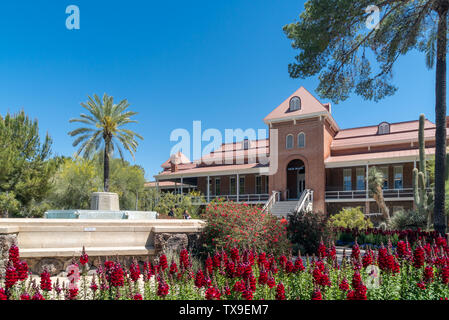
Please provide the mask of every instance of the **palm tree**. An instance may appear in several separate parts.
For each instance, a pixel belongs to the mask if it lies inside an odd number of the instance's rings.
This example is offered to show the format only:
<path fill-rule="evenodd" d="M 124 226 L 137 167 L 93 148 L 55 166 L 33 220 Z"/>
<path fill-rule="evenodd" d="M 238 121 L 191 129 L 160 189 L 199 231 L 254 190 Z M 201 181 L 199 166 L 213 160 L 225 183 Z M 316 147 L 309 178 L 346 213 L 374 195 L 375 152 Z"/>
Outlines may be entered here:
<path fill-rule="evenodd" d="M 378 205 L 383 215 L 384 219 L 388 222 L 390 219 L 389 210 L 385 202 L 383 195 L 383 184 L 385 179 L 382 172 L 377 170 L 375 167 L 370 167 L 368 175 L 368 184 L 369 190 L 373 195 L 374 199 Z"/>
<path fill-rule="evenodd" d="M 77 156 L 83 153 L 84 158 L 91 158 L 96 151 L 104 150 L 104 191 L 109 193 L 109 160 L 114 151 L 118 150 L 121 159 L 124 160 L 122 147 L 125 149 L 134 157 L 138 144 L 135 137 L 144 140 L 140 135 L 122 127 L 130 123 L 137 123 L 137 121 L 129 119 L 138 113 L 126 110 L 129 106 L 128 100 L 123 100 L 117 104 L 113 104 L 113 98 L 104 93 L 102 101 L 95 93 L 93 100 L 89 95 L 89 100 L 86 104 L 81 102 L 82 107 L 89 111 L 89 114 L 81 114 L 79 118 L 70 120 L 70 123 L 77 122 L 88 125 L 90 127 L 82 127 L 68 133 L 73 137 L 78 136 L 73 143 L 74 148 L 82 143 L 76 153 Z"/>

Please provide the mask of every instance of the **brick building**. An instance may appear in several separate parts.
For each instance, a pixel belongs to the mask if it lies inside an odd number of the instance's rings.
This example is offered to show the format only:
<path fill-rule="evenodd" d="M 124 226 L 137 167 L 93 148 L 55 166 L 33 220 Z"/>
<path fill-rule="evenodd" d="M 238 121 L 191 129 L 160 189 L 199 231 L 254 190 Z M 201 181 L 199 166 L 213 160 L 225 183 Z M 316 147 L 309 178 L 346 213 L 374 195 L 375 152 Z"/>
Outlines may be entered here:
<path fill-rule="evenodd" d="M 162 165 L 163 171 L 155 176 L 157 182 L 168 181 L 196 186 L 205 196 L 206 202 L 218 197 L 240 202 L 257 203 L 266 203 L 274 191 L 279 202 L 290 202 L 293 206 L 304 196 L 306 191 L 312 194 L 313 211 L 320 212 L 335 213 L 344 207 L 362 207 L 365 213 L 376 213 L 380 211 L 368 190 L 367 174 L 370 167 L 375 166 L 384 173 L 384 197 L 391 212 L 401 209 L 413 208 L 412 170 L 419 163 L 418 136 L 419 120 L 394 123 L 383 122 L 377 125 L 346 129 L 341 129 L 332 116 L 331 104 L 327 103 L 323 104 L 304 88 L 301 87 L 268 115 L 264 120 L 270 131 L 269 139 L 252 141 L 246 140 L 230 144 L 223 144 L 220 148 L 196 161 L 191 162 L 180 153 L 174 155 Z M 435 153 L 435 125 L 426 119 L 425 128 L 426 155 L 431 156 Z M 263 160 L 269 155 L 269 163 Z M 220 160 L 211 164 L 211 160 Z"/>

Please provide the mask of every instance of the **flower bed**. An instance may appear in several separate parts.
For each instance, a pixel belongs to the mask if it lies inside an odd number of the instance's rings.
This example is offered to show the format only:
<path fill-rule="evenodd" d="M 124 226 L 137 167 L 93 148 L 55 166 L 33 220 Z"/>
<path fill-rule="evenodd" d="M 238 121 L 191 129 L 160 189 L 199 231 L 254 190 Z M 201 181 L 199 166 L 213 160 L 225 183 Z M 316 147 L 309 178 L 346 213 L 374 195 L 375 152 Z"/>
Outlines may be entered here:
<path fill-rule="evenodd" d="M 407 240 L 412 245 L 419 241 L 433 242 L 435 240 L 440 236 L 437 232 L 427 232 L 419 229 L 417 230 L 384 230 L 376 228 L 357 229 L 355 228 L 334 228 L 331 230 L 335 233 L 335 238 L 339 244 L 353 244 L 356 240 L 359 244 L 375 246 L 379 246 L 383 243 L 387 243 L 389 240 L 395 247 L 399 240 Z"/>
<path fill-rule="evenodd" d="M 327 247 L 321 242 L 316 258 L 296 259 L 283 255 L 276 257 L 268 253 L 251 250 L 240 251 L 235 247 L 228 252 L 218 251 L 206 259 L 202 268 L 193 269 L 190 255 L 185 249 L 172 261 L 168 261 L 165 255 L 160 256 L 157 264 L 144 263 L 142 267 L 135 262 L 127 268 L 114 261 L 105 261 L 97 270 L 93 277 L 87 277 L 86 268 L 89 258 L 85 250 L 78 261 L 73 261 L 68 278 L 74 280 L 69 284 L 51 283 L 49 273 L 45 271 L 40 275 L 40 281 L 30 280 L 26 262 L 20 260 L 18 247 L 12 246 L 9 251 L 9 260 L 5 278 L 0 285 L 0 300 L 43 300 L 47 299 L 130 300 L 156 300 L 165 299 L 192 300 L 263 299 L 267 300 L 302 299 L 322 300 L 409 299 L 447 299 L 449 295 L 449 249 L 445 239 L 438 237 L 433 244 L 418 242 L 413 250 L 409 242 L 400 240 L 395 251 L 390 244 L 375 251 L 368 249 L 362 257 L 358 245 L 354 246 L 350 257 L 345 257 L 339 263 L 334 245 Z M 82 272 L 78 279 L 78 266 Z"/>

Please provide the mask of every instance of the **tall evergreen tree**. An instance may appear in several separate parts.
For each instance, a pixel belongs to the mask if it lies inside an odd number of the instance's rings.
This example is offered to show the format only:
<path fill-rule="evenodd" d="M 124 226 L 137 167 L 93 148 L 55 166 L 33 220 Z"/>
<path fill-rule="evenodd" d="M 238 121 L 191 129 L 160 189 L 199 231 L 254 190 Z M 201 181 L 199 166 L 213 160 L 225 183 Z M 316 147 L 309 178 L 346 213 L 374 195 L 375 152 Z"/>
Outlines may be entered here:
<path fill-rule="evenodd" d="M 58 159 L 50 159 L 52 141 L 48 133 L 42 143 L 39 136 L 38 120 L 33 121 L 22 111 L 16 114 L 7 113 L 4 117 L 0 116 L 0 204 L 0 213 L 7 216 L 7 213 L 27 215 L 30 205 L 38 204 L 47 196 L 51 189 L 51 178 L 56 170 L 59 163 Z"/>
<path fill-rule="evenodd" d="M 289 39 L 293 40 L 292 47 L 300 51 L 295 63 L 289 65 L 290 76 L 294 78 L 305 78 L 319 74 L 320 83 L 317 90 L 321 97 L 330 99 L 336 103 L 347 99 L 353 92 L 369 100 L 377 101 L 387 96 L 394 94 L 397 89 L 391 82 L 393 66 L 399 57 L 413 50 L 418 50 L 425 53 L 427 67 L 432 68 L 436 62 L 435 107 L 436 121 L 435 189 L 434 228 L 443 235 L 446 231 L 445 200 L 445 183 L 444 179 L 446 146 L 446 74 L 447 22 L 449 6 L 449 0 L 309 0 L 305 5 L 305 9 L 297 22 L 285 26 L 284 31 Z M 376 12 L 370 9 L 379 9 L 379 22 L 372 24 Z M 375 56 L 376 63 L 372 65 L 368 56 Z"/>

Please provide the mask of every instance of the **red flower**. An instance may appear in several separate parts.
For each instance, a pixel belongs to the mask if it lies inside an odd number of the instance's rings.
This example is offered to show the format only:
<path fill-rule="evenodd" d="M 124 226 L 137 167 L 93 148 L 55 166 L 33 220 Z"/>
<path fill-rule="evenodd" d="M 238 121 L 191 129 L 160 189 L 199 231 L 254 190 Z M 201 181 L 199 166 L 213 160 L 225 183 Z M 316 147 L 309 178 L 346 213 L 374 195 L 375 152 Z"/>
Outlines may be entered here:
<path fill-rule="evenodd" d="M 158 283 L 157 295 L 161 297 L 164 297 L 168 295 L 169 291 L 169 287 L 167 283 L 160 279 Z"/>
<path fill-rule="evenodd" d="M 19 261 L 21 262 L 17 263 L 17 270 L 18 278 L 21 282 L 22 281 L 28 278 L 29 271 L 28 266 L 26 262 L 27 261 Z"/>
<path fill-rule="evenodd" d="M 136 294 L 133 296 L 133 300 L 143 300 L 143 299 L 142 295 L 137 293 L 138 294 Z"/>
<path fill-rule="evenodd" d="M 425 283 L 421 282 L 420 282 L 418 283 L 417 284 L 417 285 L 420 289 L 425 290 L 426 290 L 426 286 Z"/>
<path fill-rule="evenodd" d="M 30 300 L 31 298 L 29 294 L 27 293 L 23 293 L 22 295 L 21 293 L 20 300 Z M 1 301 L 1 297 L 0 299 Z"/>
<path fill-rule="evenodd" d="M 31 299 L 32 300 L 45 300 L 45 299 L 40 292 L 37 291 L 33 296 Z"/>
<path fill-rule="evenodd" d="M 220 300 L 221 294 L 217 288 L 213 287 L 209 287 L 206 291 L 205 294 L 205 298 L 208 300 Z"/>
<path fill-rule="evenodd" d="M 136 261 L 132 261 L 134 262 L 130 265 L 130 269 L 129 269 L 131 280 L 134 282 L 138 281 L 138 278 L 139 280 L 141 274 L 139 265 L 138 264 Z"/>
<path fill-rule="evenodd" d="M 206 259 L 205 264 L 205 270 L 207 270 L 208 274 L 211 275 L 213 274 L 213 261 L 211 257 L 209 255 Z"/>
<path fill-rule="evenodd" d="M 172 275 L 178 272 L 178 268 L 176 263 L 173 260 L 170 266 L 170 270 L 169 271 L 171 275 L 172 273 Z"/>
<path fill-rule="evenodd" d="M 428 283 L 433 281 L 434 275 L 433 271 L 433 267 L 429 266 L 426 266 L 424 270 L 424 278 L 427 283 L 428 281 Z"/>
<path fill-rule="evenodd" d="M 446 265 L 442 268 L 441 272 L 441 276 L 443 284 L 448 284 L 449 282 L 449 266 L 447 265 Z"/>
<path fill-rule="evenodd" d="M 347 280 L 346 279 L 342 279 L 344 280 L 339 284 L 339 289 L 345 292 L 349 290 L 349 284 Z"/>
<path fill-rule="evenodd" d="M 360 249 L 357 243 L 358 242 L 356 242 L 352 249 L 351 258 L 356 260 L 357 261 L 359 259 L 360 255 Z"/>
<path fill-rule="evenodd" d="M 321 258 L 325 258 L 327 255 L 327 249 L 322 240 L 319 245 L 318 252 L 318 256 Z"/>
<path fill-rule="evenodd" d="M 415 268 L 420 268 L 424 265 L 425 257 L 425 252 L 422 246 L 420 245 L 416 247 L 414 252 L 413 255 L 413 264 Z"/>
<path fill-rule="evenodd" d="M 279 283 L 276 289 L 276 300 L 284 300 L 286 299 L 285 294 L 285 289 L 283 284 L 281 283 Z"/>
<path fill-rule="evenodd" d="M 304 268 L 302 260 L 300 257 L 298 257 L 295 262 L 295 270 L 296 272 L 300 271 L 301 272 L 305 270 L 305 266 Z"/>
<path fill-rule="evenodd" d="M 0 301 L 4 300 L 8 300 L 8 298 L 4 289 L 2 288 L 0 288 Z"/>
<path fill-rule="evenodd" d="M 268 274 L 265 270 L 261 270 L 259 275 L 258 282 L 261 285 L 263 285 L 267 283 L 268 279 Z"/>
<path fill-rule="evenodd" d="M 253 292 L 250 290 L 244 290 L 242 293 L 242 297 L 246 300 L 252 300 L 253 298 Z"/>
<path fill-rule="evenodd" d="M 163 271 L 168 268 L 168 264 L 166 255 L 164 254 L 160 256 L 159 261 L 159 265 L 162 270 Z"/>
<path fill-rule="evenodd" d="M 189 255 L 187 250 L 186 249 L 182 249 L 180 253 L 180 264 L 181 268 L 188 269 L 190 266 Z"/>
<path fill-rule="evenodd" d="M 88 260 L 88 256 L 85 251 L 85 247 L 83 246 L 82 254 L 81 254 L 80 258 L 79 262 L 80 260 L 81 265 L 83 265 L 83 267 L 86 263 L 87 265 Z"/>
<path fill-rule="evenodd" d="M 322 295 L 320 290 L 318 289 L 316 289 L 312 294 L 312 298 L 310 299 L 315 300 L 322 300 Z"/>
<path fill-rule="evenodd" d="M 195 286 L 198 288 L 202 288 L 204 286 L 205 282 L 204 275 L 202 270 L 198 270 L 196 274 L 195 281 Z"/>
<path fill-rule="evenodd" d="M 9 261 L 13 263 L 14 267 L 19 261 L 19 249 L 16 245 L 12 245 L 9 249 Z"/>
<path fill-rule="evenodd" d="M 124 283 L 124 272 L 119 263 L 115 264 L 111 271 L 110 278 L 111 285 L 115 287 L 123 287 Z"/>
<path fill-rule="evenodd" d="M 48 270 L 44 270 L 42 274 L 41 272 L 40 279 L 40 284 L 41 290 L 46 291 L 48 292 L 52 290 L 52 285 L 50 277 L 50 274 L 46 271 Z"/>
<path fill-rule="evenodd" d="M 78 292 L 79 294 L 79 289 L 77 288 L 71 288 L 73 289 L 69 289 L 68 300 L 77 300 Z"/>
<path fill-rule="evenodd" d="M 5 288 L 8 289 L 12 287 L 17 283 L 18 279 L 18 275 L 15 268 L 14 267 L 10 265 L 6 270 L 5 281 Z"/>
<path fill-rule="evenodd" d="M 276 285 L 275 280 L 273 277 L 269 277 L 267 281 L 267 284 L 269 288 L 272 288 Z"/>

